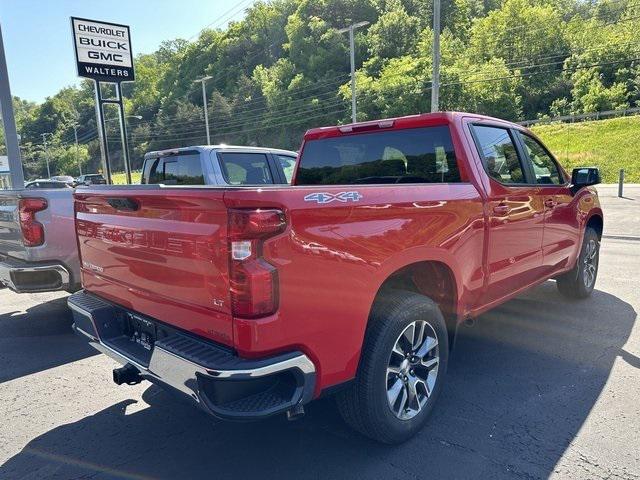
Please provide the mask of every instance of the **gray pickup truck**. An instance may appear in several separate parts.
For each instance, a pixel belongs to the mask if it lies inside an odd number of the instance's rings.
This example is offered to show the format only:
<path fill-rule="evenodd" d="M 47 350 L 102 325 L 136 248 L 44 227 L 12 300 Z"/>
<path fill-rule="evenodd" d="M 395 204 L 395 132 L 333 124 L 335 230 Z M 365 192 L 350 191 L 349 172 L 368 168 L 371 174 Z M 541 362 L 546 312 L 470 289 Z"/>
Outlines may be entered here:
<path fill-rule="evenodd" d="M 0 283 L 18 293 L 44 292 L 61 290 L 72 292 L 80 288 L 80 271 L 74 225 L 73 196 L 74 189 L 68 188 L 31 188 L 27 189 L 0 191 Z M 242 185 L 285 184 L 290 182 L 297 153 L 291 151 L 256 147 L 219 145 L 215 146 L 198 146 L 150 152 L 145 155 L 141 184 L 186 185 Z"/>
<path fill-rule="evenodd" d="M 73 223 L 73 188 L 30 188 L 29 189 L 0 191 L 0 284 L 20 293 L 27 293 L 62 290 L 73 292 L 79 288 L 79 263 Z"/>

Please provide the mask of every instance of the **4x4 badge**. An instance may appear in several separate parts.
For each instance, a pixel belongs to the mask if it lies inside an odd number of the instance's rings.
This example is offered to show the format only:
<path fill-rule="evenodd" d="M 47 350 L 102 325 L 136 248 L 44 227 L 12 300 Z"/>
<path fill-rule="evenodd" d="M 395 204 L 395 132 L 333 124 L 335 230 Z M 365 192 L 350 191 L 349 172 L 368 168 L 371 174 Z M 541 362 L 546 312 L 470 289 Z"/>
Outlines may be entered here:
<path fill-rule="evenodd" d="M 319 204 L 323 204 L 330 203 L 334 201 L 345 203 L 350 201 L 355 202 L 360 201 L 363 197 L 363 195 L 356 191 L 349 191 L 347 192 L 342 192 L 335 194 L 325 192 L 321 192 L 309 194 L 304 197 L 304 201 L 309 202 L 315 202 Z"/>

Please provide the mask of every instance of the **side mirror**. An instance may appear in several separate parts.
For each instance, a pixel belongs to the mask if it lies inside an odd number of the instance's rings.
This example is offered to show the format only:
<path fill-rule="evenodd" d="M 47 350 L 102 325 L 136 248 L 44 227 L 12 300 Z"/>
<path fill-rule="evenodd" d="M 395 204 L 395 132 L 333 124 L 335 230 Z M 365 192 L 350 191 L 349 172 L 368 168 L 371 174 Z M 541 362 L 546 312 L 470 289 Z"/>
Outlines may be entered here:
<path fill-rule="evenodd" d="M 572 176 L 571 181 L 574 192 L 584 187 L 601 183 L 601 179 L 599 169 L 595 167 L 582 167 L 580 168 L 574 168 L 572 172 Z"/>

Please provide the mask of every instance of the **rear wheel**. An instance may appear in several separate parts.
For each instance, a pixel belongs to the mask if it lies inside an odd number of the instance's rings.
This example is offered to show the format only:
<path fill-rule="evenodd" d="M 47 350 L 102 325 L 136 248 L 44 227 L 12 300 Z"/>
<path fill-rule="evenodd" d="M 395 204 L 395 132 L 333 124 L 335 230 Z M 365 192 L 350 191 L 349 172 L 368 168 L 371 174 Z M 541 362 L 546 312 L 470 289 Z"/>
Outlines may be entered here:
<path fill-rule="evenodd" d="M 385 443 L 400 443 L 410 438 L 424 425 L 442 387 L 442 378 L 446 371 L 449 352 L 446 325 L 438 306 L 430 298 L 410 292 L 394 291 L 386 294 L 373 309 L 363 349 L 357 378 L 352 386 L 337 396 L 339 411 L 347 423 L 361 433 L 375 440 Z"/>
<path fill-rule="evenodd" d="M 582 248 L 577 260 L 575 267 L 570 271 L 557 278 L 557 285 L 559 292 L 570 298 L 585 298 L 591 295 L 595 285 L 598 270 L 600 241 L 597 233 L 592 227 L 587 227 L 584 238 Z"/>

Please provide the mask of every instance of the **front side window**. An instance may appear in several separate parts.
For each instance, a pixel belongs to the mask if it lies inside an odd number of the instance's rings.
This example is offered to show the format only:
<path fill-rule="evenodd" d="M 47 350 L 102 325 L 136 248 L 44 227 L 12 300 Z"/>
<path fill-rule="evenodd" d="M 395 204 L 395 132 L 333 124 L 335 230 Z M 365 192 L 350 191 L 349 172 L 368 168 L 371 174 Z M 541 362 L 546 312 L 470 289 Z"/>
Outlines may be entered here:
<path fill-rule="evenodd" d="M 525 178 L 523 172 L 522 164 L 512 137 L 508 129 L 499 127 L 479 125 L 473 125 L 473 129 L 476 139 L 478 150 L 487 174 L 492 178 L 503 184 L 521 184 L 525 183 Z"/>
<path fill-rule="evenodd" d="M 296 181 L 297 185 L 374 184 L 461 182 L 460 174 L 448 125 L 418 128 L 382 131 L 306 141 L 301 157 Z"/>
<path fill-rule="evenodd" d="M 548 185 L 558 185 L 565 182 L 555 162 L 543 147 L 534 138 L 522 133 L 520 135 L 531 163 L 537 184 Z"/>

